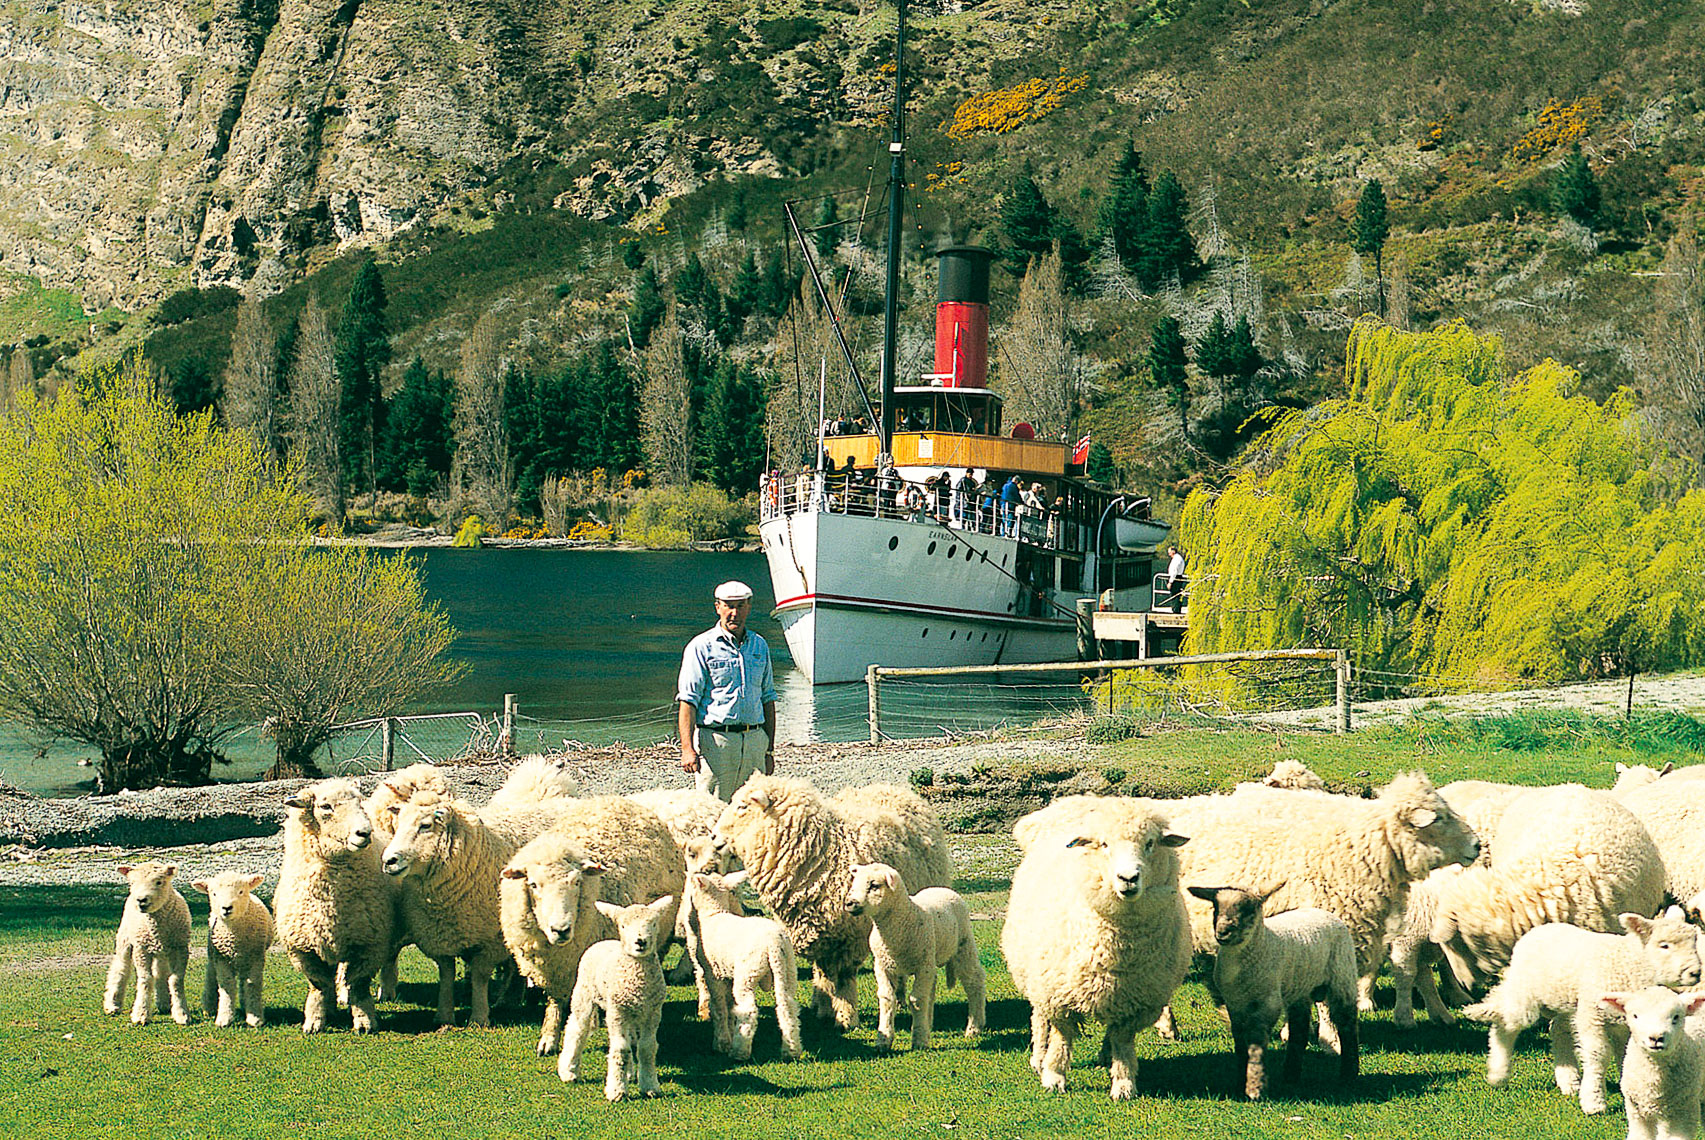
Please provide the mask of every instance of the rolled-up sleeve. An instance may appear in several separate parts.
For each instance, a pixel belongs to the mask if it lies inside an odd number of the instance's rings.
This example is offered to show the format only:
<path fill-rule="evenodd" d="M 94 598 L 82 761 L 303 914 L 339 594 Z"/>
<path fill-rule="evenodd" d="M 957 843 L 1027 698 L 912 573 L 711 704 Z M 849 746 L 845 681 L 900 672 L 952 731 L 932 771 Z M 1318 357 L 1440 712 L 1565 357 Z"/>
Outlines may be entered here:
<path fill-rule="evenodd" d="M 776 701 L 776 693 L 773 672 L 772 658 L 766 646 L 762 670 L 761 699 L 764 703 Z"/>
<path fill-rule="evenodd" d="M 678 680 L 676 699 L 681 702 L 692 703 L 703 716 L 709 684 L 708 674 L 695 640 L 686 647 Z"/>

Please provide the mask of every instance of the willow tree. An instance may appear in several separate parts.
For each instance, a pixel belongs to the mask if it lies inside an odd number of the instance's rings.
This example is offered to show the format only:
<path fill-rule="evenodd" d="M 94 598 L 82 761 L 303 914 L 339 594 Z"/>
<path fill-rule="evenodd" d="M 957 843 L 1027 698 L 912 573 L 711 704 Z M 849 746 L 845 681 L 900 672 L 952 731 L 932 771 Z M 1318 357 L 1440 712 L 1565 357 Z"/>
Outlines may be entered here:
<path fill-rule="evenodd" d="M 1690 664 L 1705 657 L 1705 588 L 1698 568 L 1705 553 L 1705 495 L 1695 491 L 1674 504 L 1663 500 L 1654 470 L 1660 459 L 1632 428 L 1625 393 L 1601 405 L 1578 393 L 1576 374 L 1551 360 L 1512 378 L 1497 338 L 1479 338 L 1459 323 L 1430 333 L 1403 333 L 1367 320 L 1351 333 L 1346 398 L 1284 415 L 1251 450 L 1239 474 L 1217 495 L 1198 491 L 1187 501 L 1179 527 L 1192 564 L 1191 651 L 1309 645 L 1349 647 L 1362 667 L 1483 683 L 1521 678 L 1552 681 Z"/>

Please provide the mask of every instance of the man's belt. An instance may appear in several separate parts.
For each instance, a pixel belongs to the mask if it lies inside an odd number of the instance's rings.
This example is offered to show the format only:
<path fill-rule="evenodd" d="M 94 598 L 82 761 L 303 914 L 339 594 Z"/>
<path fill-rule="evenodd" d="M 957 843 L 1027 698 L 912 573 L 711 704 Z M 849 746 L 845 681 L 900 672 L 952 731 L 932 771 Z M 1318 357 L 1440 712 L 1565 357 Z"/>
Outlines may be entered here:
<path fill-rule="evenodd" d="M 732 733 L 741 733 L 762 728 L 762 724 L 728 724 L 724 725 L 706 724 L 696 726 L 701 729 L 727 734 Z"/>

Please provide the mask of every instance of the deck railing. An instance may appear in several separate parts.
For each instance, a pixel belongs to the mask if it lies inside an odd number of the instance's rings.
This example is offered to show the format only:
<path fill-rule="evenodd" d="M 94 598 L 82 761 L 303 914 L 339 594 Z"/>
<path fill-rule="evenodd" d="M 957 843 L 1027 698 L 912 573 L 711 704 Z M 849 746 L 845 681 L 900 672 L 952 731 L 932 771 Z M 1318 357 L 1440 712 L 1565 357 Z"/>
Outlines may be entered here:
<path fill-rule="evenodd" d="M 1015 538 L 1034 547 L 1082 551 L 1088 528 L 1051 510 L 1004 502 L 996 495 L 963 492 L 950 486 L 910 481 L 898 477 L 873 479 L 856 475 L 807 473 L 795 477 L 767 478 L 759 495 L 761 520 L 811 513 L 828 513 L 932 523 L 948 528 L 995 537 Z"/>

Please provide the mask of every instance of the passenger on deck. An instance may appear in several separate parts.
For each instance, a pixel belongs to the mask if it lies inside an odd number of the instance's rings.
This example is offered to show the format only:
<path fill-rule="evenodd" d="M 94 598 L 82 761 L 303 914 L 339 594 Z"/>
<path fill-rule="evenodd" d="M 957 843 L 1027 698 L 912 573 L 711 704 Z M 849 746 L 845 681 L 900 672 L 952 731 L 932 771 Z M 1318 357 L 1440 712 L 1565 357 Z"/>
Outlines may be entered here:
<path fill-rule="evenodd" d="M 1016 536 L 1018 523 L 1018 510 L 1022 502 L 1022 493 L 1017 475 L 1011 475 L 1001 489 L 1001 534 L 1005 537 Z"/>

